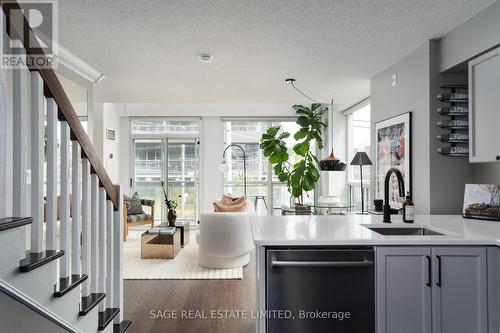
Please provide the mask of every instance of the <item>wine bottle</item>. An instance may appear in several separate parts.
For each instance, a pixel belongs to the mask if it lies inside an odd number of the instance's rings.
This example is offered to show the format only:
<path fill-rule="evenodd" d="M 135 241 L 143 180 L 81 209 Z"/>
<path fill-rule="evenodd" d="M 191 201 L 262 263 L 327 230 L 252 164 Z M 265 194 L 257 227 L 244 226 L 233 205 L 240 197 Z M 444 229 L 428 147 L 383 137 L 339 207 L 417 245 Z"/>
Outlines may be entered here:
<path fill-rule="evenodd" d="M 414 204 L 413 203 L 410 193 L 408 192 L 405 200 L 403 203 L 403 222 L 408 223 L 413 223 L 415 218 Z"/>

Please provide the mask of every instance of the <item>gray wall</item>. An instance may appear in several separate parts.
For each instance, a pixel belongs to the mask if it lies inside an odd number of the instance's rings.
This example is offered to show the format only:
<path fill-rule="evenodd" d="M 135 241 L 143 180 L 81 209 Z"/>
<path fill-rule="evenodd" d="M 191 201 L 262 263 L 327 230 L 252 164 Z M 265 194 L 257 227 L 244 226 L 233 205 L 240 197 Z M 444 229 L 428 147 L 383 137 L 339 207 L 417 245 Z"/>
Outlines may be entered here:
<path fill-rule="evenodd" d="M 500 2 L 498 1 L 462 25 L 445 35 L 440 41 L 440 69 L 442 72 L 458 65 L 463 68 L 467 68 L 467 61 L 487 51 L 500 45 Z M 474 164 L 473 168 L 474 175 L 470 182 L 475 183 L 500 183 L 500 163 L 494 163 Z M 449 71 L 441 75 L 450 75 Z M 463 83 L 467 83 L 466 79 Z"/>
<path fill-rule="evenodd" d="M 449 69 L 499 44 L 500 44 L 500 2 L 498 1 L 462 25 L 450 32 L 441 39 L 441 63 L 440 67 L 441 71 Z"/>
<path fill-rule="evenodd" d="M 473 166 L 469 164 L 468 158 L 460 158 L 444 156 L 437 152 L 438 147 L 445 146 L 437 140 L 437 135 L 448 132 L 436 126 L 437 121 L 449 119 L 451 117 L 443 116 L 436 112 L 437 108 L 448 104 L 437 100 L 436 95 L 442 91 L 441 86 L 445 84 L 467 84 L 467 73 L 439 73 L 439 41 L 430 41 L 430 130 L 430 153 L 430 191 L 431 195 L 430 206 L 430 210 L 432 214 L 460 214 L 462 210 L 463 194 L 465 184 L 474 182 Z"/>
<path fill-rule="evenodd" d="M 372 126 L 377 122 L 412 110 L 412 178 L 414 203 L 418 214 L 430 214 L 430 183 L 429 170 L 430 166 L 429 149 L 429 117 L 429 42 L 425 42 L 418 48 L 393 65 L 386 69 L 378 75 L 371 79 L 371 114 Z M 397 85 L 392 87 L 391 82 L 393 73 L 397 73 Z M 372 156 L 375 156 L 375 146 L 372 151 Z"/>

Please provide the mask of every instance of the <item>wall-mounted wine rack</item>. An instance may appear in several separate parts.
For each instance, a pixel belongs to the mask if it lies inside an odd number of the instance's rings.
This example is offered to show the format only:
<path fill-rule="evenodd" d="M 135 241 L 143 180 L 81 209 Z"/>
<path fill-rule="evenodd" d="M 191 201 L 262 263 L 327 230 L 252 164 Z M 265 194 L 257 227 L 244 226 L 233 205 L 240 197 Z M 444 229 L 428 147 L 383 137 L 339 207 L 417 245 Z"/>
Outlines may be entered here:
<path fill-rule="evenodd" d="M 448 104 L 445 106 L 439 107 L 436 111 L 442 115 L 450 117 L 448 120 L 438 121 L 436 125 L 447 131 L 437 136 L 437 139 L 446 144 L 438 148 L 438 152 L 443 155 L 455 157 L 469 157 L 469 137 L 468 106 L 468 85 L 444 85 L 440 87 L 446 92 L 437 95 L 437 99 Z"/>

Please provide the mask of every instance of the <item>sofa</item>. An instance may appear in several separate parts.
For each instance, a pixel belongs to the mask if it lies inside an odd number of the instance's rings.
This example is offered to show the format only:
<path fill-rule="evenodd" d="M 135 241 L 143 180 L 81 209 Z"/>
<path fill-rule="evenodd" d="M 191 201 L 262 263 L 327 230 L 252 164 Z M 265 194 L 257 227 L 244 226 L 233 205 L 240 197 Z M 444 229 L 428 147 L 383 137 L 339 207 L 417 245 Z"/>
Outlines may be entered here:
<path fill-rule="evenodd" d="M 208 268 L 233 268 L 248 265 L 250 258 L 250 254 L 254 247 L 250 224 L 250 216 L 255 214 L 254 208 L 252 204 L 247 204 L 245 212 L 226 212 L 202 213 L 200 217 L 200 226 L 196 239 L 199 246 L 199 265 Z"/>

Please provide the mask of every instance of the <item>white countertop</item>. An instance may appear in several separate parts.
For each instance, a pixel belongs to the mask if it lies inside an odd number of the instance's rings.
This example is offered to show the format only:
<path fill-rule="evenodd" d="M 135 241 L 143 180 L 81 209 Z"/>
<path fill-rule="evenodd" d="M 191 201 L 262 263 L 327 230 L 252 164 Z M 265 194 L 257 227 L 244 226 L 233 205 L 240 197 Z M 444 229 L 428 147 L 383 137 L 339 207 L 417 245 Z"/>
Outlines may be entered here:
<path fill-rule="evenodd" d="M 400 216 L 391 216 L 393 223 L 389 224 L 382 223 L 382 215 L 331 215 L 329 216 L 251 216 L 252 231 L 255 245 L 260 246 L 280 246 L 299 245 L 303 246 L 348 245 L 485 245 L 500 246 L 500 222 L 466 219 L 458 215 L 417 215 L 414 224 L 403 223 Z M 445 234 L 445 236 L 385 236 L 377 233 L 363 226 L 363 224 L 376 224 L 382 227 L 408 227 L 421 225 Z"/>

